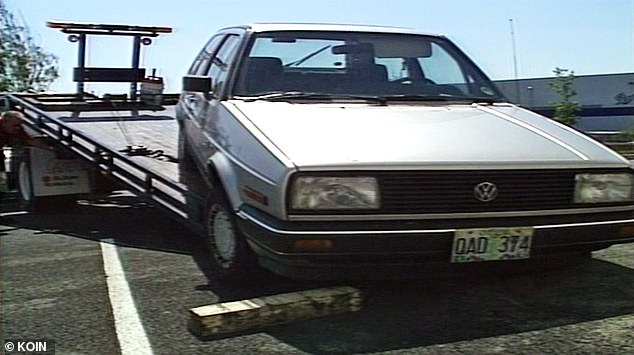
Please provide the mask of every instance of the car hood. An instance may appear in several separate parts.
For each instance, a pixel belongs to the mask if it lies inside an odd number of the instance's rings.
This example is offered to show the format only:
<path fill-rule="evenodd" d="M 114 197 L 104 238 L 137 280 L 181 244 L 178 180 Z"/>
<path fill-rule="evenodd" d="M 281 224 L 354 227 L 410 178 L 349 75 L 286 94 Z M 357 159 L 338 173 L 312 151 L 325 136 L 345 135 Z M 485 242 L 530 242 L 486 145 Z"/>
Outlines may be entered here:
<path fill-rule="evenodd" d="M 273 102 L 259 101 L 251 102 L 233 101 L 233 105 L 254 125 L 256 138 L 266 139 L 297 167 L 364 166 L 368 167 L 444 166 L 460 167 L 478 165 L 509 167 L 518 165 L 540 167 L 557 165 L 570 166 L 629 166 L 627 160 L 597 142 L 570 128 L 511 104 L 482 105 L 476 104 L 446 105 L 408 104 L 387 105 Z"/>

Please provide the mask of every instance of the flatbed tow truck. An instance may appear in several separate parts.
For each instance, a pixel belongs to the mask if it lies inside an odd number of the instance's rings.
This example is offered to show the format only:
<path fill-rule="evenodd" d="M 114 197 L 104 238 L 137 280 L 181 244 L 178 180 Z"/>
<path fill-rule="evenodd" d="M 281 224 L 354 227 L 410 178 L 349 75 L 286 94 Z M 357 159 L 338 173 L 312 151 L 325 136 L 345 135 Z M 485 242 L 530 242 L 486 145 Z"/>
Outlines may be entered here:
<path fill-rule="evenodd" d="M 100 189 L 105 177 L 116 182 L 122 189 L 130 191 L 179 220 L 197 233 L 200 229 L 200 217 L 204 201 L 204 190 L 193 191 L 196 184 L 190 181 L 196 174 L 188 174 L 180 169 L 176 158 L 178 127 L 173 113 L 178 94 L 164 94 L 156 88 L 157 83 L 162 85 L 161 79 L 153 75 L 145 77 L 145 69 L 138 67 L 141 45 L 150 45 L 152 37 L 171 32 L 171 28 L 138 26 L 48 22 L 49 27 L 56 28 L 69 35 L 69 41 L 78 43 L 78 65 L 74 70 L 74 80 L 77 84 L 77 92 L 72 94 L 48 93 L 0 93 L 0 99 L 5 109 L 17 110 L 24 114 L 24 124 L 32 131 L 44 137 L 66 157 L 57 160 L 56 155 L 36 148 L 25 149 L 24 153 L 14 152 L 8 173 L 23 202 L 28 205 L 33 204 L 59 203 L 61 195 L 71 198 L 80 194 Z M 128 36 L 133 38 L 133 59 L 131 68 L 98 68 L 85 66 L 86 39 L 90 35 Z M 130 82 L 130 95 L 104 95 L 100 97 L 84 92 L 86 82 Z M 151 90 L 144 90 L 144 85 L 150 84 Z"/>
<path fill-rule="evenodd" d="M 48 26 L 69 34 L 69 41 L 79 43 L 79 65 L 74 70 L 74 79 L 77 83 L 77 92 L 73 94 L 15 93 L 0 93 L 0 106 L 4 109 L 16 110 L 24 114 L 24 124 L 29 130 L 46 138 L 61 155 L 37 148 L 27 148 L 14 151 L 9 160 L 9 173 L 22 202 L 28 207 L 38 206 L 58 209 L 60 201 L 75 203 L 75 198 L 83 194 L 110 188 L 113 180 L 121 190 L 130 191 L 152 205 L 162 210 L 197 234 L 203 234 L 203 217 L 209 188 L 195 170 L 177 162 L 178 125 L 174 116 L 174 108 L 179 96 L 175 94 L 163 94 L 156 84 L 163 84 L 154 74 L 145 78 L 145 70 L 138 67 L 141 45 L 149 45 L 152 37 L 171 32 L 171 28 L 55 22 L 48 22 Z M 331 287 L 196 307 L 189 310 L 188 327 L 193 334 L 202 338 L 216 337 L 256 328 L 359 310 L 361 299 L 359 290 L 351 287 Z M 86 35 L 133 36 L 133 53 L 132 68 L 91 68 L 85 66 Z M 100 97 L 84 92 L 84 82 L 130 82 L 130 95 L 106 95 Z"/>
<path fill-rule="evenodd" d="M 115 180 L 122 188 L 130 191 L 164 211 L 196 233 L 201 233 L 204 202 L 204 184 L 194 172 L 181 169 L 174 157 L 177 151 L 177 123 L 170 113 L 172 107 L 166 106 L 162 112 L 138 108 L 117 109 L 112 101 L 94 98 L 77 101 L 74 96 L 34 94 L 11 94 L 4 97 L 14 108 L 24 113 L 26 125 L 49 138 L 59 146 L 74 153 L 87 168 L 90 174 L 104 175 Z M 187 327 L 195 335 L 203 339 L 217 338 L 253 329 L 360 310 L 361 298 L 359 289 L 346 286 L 321 288 L 190 308 Z M 32 178 L 34 174 L 17 177 L 18 185 L 35 184 Z M 129 142 L 145 142 L 148 146 L 131 146 Z M 85 107 L 80 110 L 70 108 L 77 103 Z M 19 187 L 20 194 L 24 195 L 29 188 Z M 48 156 L 49 161 L 59 161 L 53 156 Z M 99 179 L 91 178 L 93 188 L 97 188 L 94 181 Z M 23 165 L 18 171 L 22 173 L 26 170 Z M 32 164 L 31 169 L 36 170 L 38 165 Z"/>
<path fill-rule="evenodd" d="M 114 107 L 109 111 L 47 111 L 48 101 L 63 99 L 58 95 L 9 94 L 5 96 L 13 107 L 25 115 L 25 124 L 36 132 L 46 137 L 58 147 L 75 154 L 88 169 L 90 189 L 99 189 L 99 175 L 114 179 L 123 189 L 127 189 L 169 212 L 175 217 L 187 223 L 191 221 L 190 209 L 197 210 L 197 204 L 203 201 L 183 180 L 176 157 L 177 124 L 167 108 L 163 111 L 123 110 Z M 46 153 L 36 153 L 37 148 L 30 148 L 29 158 L 10 164 L 17 168 L 13 173 L 21 198 L 27 202 L 39 202 L 47 197 L 37 195 L 39 181 L 33 178 L 42 166 L 42 159 L 34 160 L 35 156 Z M 100 100 L 95 101 L 90 108 L 100 105 L 113 105 L 111 101 Z M 57 180 L 71 179 L 78 176 L 65 174 L 52 179 Z M 73 195 L 77 192 L 89 192 L 84 189 L 67 191 Z M 86 117 L 76 118 L 77 113 L 85 113 Z M 26 171 L 24 166 L 27 162 L 32 162 Z"/>

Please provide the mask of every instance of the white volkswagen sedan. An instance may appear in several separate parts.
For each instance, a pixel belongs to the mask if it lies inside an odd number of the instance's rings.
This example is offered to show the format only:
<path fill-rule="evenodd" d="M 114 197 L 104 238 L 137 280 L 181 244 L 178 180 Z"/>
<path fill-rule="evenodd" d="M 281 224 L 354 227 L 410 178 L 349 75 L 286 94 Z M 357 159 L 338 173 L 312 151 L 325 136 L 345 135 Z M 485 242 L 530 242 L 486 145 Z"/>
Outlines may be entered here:
<path fill-rule="evenodd" d="M 615 244 L 634 241 L 633 172 L 627 159 L 574 129 L 510 103 L 480 69 L 446 37 L 401 28 L 362 26 L 293 24 L 256 24 L 222 29 L 213 36 L 194 61 L 185 79 L 178 109 L 181 161 L 193 163 L 208 183 L 209 197 L 202 219 L 216 275 L 220 278 L 244 279 L 258 265 L 286 276 L 306 278 L 394 277 L 417 274 L 436 275 L 487 265 L 500 269 L 516 264 L 537 265 L 544 259 L 564 260 Z"/>

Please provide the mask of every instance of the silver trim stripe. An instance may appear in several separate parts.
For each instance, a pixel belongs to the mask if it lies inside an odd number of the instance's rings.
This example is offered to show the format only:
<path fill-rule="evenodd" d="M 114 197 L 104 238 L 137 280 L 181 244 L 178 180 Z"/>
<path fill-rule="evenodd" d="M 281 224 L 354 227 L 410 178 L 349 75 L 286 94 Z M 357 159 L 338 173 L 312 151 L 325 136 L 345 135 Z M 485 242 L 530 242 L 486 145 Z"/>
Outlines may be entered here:
<path fill-rule="evenodd" d="M 513 212 L 487 212 L 465 213 L 458 213 L 412 214 L 386 215 L 387 214 L 357 215 L 289 215 L 289 221 L 362 221 L 370 218 L 375 221 L 388 220 L 418 220 L 451 219 L 482 218 L 505 217 L 533 217 L 555 215 L 588 214 L 598 213 L 621 212 L 634 211 L 634 206 L 621 206 L 617 207 L 583 208 L 575 209 L 543 210 L 515 211 Z"/>
<path fill-rule="evenodd" d="M 609 221 L 595 222 L 573 223 L 567 224 L 547 225 L 535 226 L 532 228 L 536 229 L 552 229 L 559 228 L 580 227 L 595 226 L 604 225 L 619 224 L 623 224 L 634 223 L 634 219 L 630 219 L 626 220 Z"/>
<path fill-rule="evenodd" d="M 392 234 L 400 235 L 411 234 L 452 233 L 460 229 L 451 228 L 451 229 L 412 230 L 387 230 L 347 231 L 292 231 L 277 229 L 263 222 L 243 211 L 238 211 L 237 215 L 244 220 L 247 220 L 273 233 L 291 235 L 347 235 Z M 532 226 L 532 228 L 540 230 L 547 229 L 581 227 L 622 224 L 629 224 L 634 223 L 634 219 L 627 219 L 623 220 L 594 222 L 573 223 L 563 224 L 540 225 Z"/>

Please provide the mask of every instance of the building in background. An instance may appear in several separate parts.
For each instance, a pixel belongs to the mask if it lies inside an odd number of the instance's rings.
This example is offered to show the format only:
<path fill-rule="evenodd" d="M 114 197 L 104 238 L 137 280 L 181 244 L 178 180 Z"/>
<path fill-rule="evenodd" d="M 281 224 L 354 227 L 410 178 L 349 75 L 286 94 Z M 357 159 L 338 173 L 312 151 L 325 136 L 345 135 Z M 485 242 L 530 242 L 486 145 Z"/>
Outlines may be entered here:
<path fill-rule="evenodd" d="M 573 88 L 578 94 L 572 99 L 581 105 L 582 109 L 578 112 L 579 120 L 575 126 L 579 130 L 590 133 L 598 138 L 605 138 L 616 133 L 634 129 L 634 73 L 624 73 L 620 74 L 586 75 L 575 76 Z M 556 77 L 542 78 L 494 81 L 509 100 L 548 117 L 553 117 L 553 102 L 561 100 L 558 94 L 550 87 L 549 83 L 555 80 Z"/>

